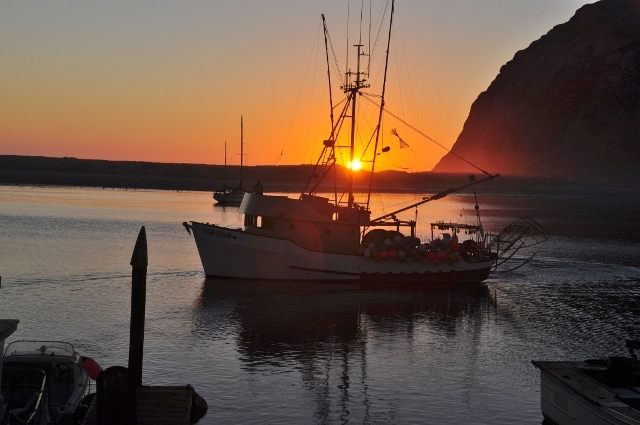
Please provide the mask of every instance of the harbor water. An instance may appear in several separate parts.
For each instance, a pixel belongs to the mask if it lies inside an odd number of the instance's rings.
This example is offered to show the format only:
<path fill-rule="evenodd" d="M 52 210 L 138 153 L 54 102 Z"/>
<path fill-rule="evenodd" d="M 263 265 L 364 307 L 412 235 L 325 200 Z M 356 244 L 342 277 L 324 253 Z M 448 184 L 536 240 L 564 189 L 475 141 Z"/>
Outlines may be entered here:
<path fill-rule="evenodd" d="M 210 406 L 200 424 L 335 424 L 342 423 L 413 424 L 541 424 L 539 373 L 530 360 L 575 360 L 625 354 L 624 339 L 640 337 L 640 191 L 588 192 L 478 194 L 483 226 L 496 233 L 513 220 L 526 216 L 536 219 L 552 235 L 534 259 L 511 273 L 494 273 L 485 283 L 476 285 L 440 285 L 423 288 L 363 287 L 357 284 L 309 284 L 205 279 L 195 243 L 181 223 L 192 220 L 240 227 L 242 220 L 236 207 L 215 207 L 210 193 L 53 187 L 0 186 L 0 318 L 21 320 L 11 339 L 64 339 L 105 367 L 128 364 L 131 281 L 130 257 L 140 228 L 145 225 L 149 253 L 144 350 L 143 383 L 150 385 L 192 385 Z M 476 222 L 474 194 L 460 194 L 407 212 L 409 219 L 417 219 L 423 241 L 432 237 L 428 225 L 434 220 Z M 383 214 L 417 197 L 410 194 L 387 194 L 376 198 L 374 209 Z"/>

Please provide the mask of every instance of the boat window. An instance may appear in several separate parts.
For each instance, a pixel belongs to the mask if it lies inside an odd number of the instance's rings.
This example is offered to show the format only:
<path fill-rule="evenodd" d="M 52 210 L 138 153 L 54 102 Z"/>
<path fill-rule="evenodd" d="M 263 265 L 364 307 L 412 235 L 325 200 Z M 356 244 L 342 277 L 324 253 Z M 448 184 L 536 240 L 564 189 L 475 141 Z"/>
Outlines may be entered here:
<path fill-rule="evenodd" d="M 270 229 L 270 230 L 274 229 L 274 218 L 270 217 L 263 216 L 249 215 L 245 215 L 245 226 L 262 228 L 263 229 Z"/>
<path fill-rule="evenodd" d="M 254 215 L 248 214 L 245 215 L 244 225 L 247 227 L 258 227 L 258 217 Z"/>

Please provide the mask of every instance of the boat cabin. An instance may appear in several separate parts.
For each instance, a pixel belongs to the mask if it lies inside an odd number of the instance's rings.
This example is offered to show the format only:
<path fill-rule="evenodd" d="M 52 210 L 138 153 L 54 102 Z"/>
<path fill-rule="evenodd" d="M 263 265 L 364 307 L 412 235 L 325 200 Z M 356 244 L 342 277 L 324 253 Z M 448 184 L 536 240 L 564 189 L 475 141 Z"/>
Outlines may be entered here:
<path fill-rule="evenodd" d="M 469 239 L 476 239 L 476 242 L 484 238 L 484 232 L 482 226 L 461 223 L 447 222 L 436 222 L 431 224 L 431 236 L 432 240 L 436 238 L 443 232 L 450 232 L 452 237 L 457 235 L 461 239 L 463 234 L 468 236 Z"/>
<path fill-rule="evenodd" d="M 357 255 L 357 249 L 360 243 L 360 226 L 368 226 L 370 219 L 370 211 L 356 205 L 351 208 L 333 205 L 328 198 L 318 196 L 304 195 L 299 199 L 293 199 L 282 196 L 272 196 L 245 194 L 239 212 L 244 215 L 244 229 L 247 233 L 289 240 L 300 247 L 313 251 L 319 252 Z"/>

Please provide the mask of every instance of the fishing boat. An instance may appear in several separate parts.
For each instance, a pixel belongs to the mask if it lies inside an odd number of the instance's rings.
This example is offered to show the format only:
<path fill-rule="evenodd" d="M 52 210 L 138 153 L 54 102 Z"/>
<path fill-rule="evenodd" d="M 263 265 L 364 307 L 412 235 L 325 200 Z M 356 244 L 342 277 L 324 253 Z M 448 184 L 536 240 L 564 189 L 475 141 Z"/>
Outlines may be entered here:
<path fill-rule="evenodd" d="M 213 197 L 217 202 L 218 204 L 225 205 L 240 205 L 246 191 L 242 189 L 243 183 L 243 158 L 244 154 L 243 147 L 243 119 L 241 115 L 241 142 L 240 165 L 240 181 L 237 187 L 228 187 L 226 177 L 227 171 L 226 144 L 225 145 L 225 152 L 224 183 L 222 189 L 213 193 Z"/>
<path fill-rule="evenodd" d="M 3 416 L 0 411 L 0 425 L 22 424 L 36 425 L 63 424 L 70 424 L 83 417 L 95 401 L 95 394 L 88 395 L 90 379 L 96 379 L 101 369 L 93 359 L 79 355 L 70 343 L 58 341 L 21 341 L 9 343 L 3 356 L 2 379 L 2 398 L 6 404 Z"/>
<path fill-rule="evenodd" d="M 634 351 L 640 348 L 640 340 L 629 340 L 625 343 L 631 357 L 612 356 L 605 359 L 594 359 L 582 361 L 532 361 L 533 365 L 541 371 L 541 410 L 545 419 L 557 425 L 640 425 L 640 364 Z"/>
<path fill-rule="evenodd" d="M 385 92 L 394 8 L 392 1 L 384 66 L 384 78 L 377 106 L 377 124 L 370 135 L 360 138 L 368 141 L 369 152 L 356 157 L 356 136 L 362 133 L 357 120 L 357 102 L 371 101 L 368 67 L 364 62 L 371 57 L 360 40 L 355 46 L 356 71 L 347 71 L 340 87 L 345 97 L 338 105 L 342 112 L 334 119 L 330 65 L 329 38 L 325 19 L 322 15 L 325 37 L 331 125 L 330 135 L 322 143 L 322 150 L 311 174 L 298 198 L 244 193 L 239 211 L 244 217 L 244 227 L 236 228 L 194 221 L 182 223 L 193 234 L 206 276 L 210 277 L 305 281 L 359 280 L 364 281 L 429 283 L 434 282 L 480 282 L 486 279 L 504 255 L 527 244 L 523 241 L 533 230 L 543 233 L 537 223 L 529 219 L 513 225 L 505 233 L 494 235 L 484 232 L 476 202 L 477 222 L 473 224 L 442 222 L 431 223 L 432 236 L 430 241 L 418 239 L 415 220 L 398 219 L 399 214 L 458 191 L 498 177 L 477 167 L 484 175 L 481 179 L 471 178 L 459 187 L 424 197 L 412 204 L 378 217 L 372 218 L 371 201 L 376 158 L 390 149 L 381 141 L 382 117 L 388 112 L 385 108 Z M 339 176 L 345 169 L 337 164 L 337 158 L 347 156 L 350 164 L 366 162 L 370 165 L 368 176 L 368 192 L 356 200 L 354 186 L 354 169 L 348 170 L 346 178 Z M 397 136 L 395 129 L 390 134 Z"/>

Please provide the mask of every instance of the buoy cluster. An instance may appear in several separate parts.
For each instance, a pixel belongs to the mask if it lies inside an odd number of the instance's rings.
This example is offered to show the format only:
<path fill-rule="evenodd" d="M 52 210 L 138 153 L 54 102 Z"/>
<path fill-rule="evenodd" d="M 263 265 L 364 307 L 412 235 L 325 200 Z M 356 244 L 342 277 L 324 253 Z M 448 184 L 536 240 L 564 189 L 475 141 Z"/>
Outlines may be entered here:
<path fill-rule="evenodd" d="M 458 242 L 458 237 L 445 233 L 441 238 L 437 238 L 428 243 L 420 243 L 420 239 L 414 237 L 398 234 L 394 236 L 385 238 L 381 234 L 363 240 L 364 244 L 358 246 L 358 254 L 374 260 L 394 260 L 404 263 L 419 262 L 436 265 L 444 263 L 451 264 L 456 263 L 462 259 L 469 262 L 477 261 L 479 254 L 484 247 L 472 240 L 465 241 L 463 245 Z"/>

